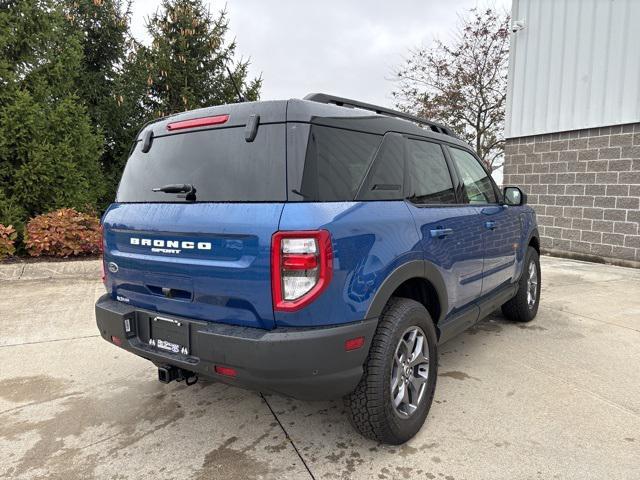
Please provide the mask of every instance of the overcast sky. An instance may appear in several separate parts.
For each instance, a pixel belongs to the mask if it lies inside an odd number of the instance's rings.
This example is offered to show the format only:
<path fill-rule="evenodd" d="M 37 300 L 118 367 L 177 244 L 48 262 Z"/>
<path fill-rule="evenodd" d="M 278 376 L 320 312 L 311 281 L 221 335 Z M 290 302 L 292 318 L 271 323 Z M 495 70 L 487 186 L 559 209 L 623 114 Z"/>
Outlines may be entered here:
<path fill-rule="evenodd" d="M 409 49 L 422 45 L 428 46 L 435 37 L 446 39 L 455 27 L 459 14 L 470 8 L 491 6 L 510 9 L 511 0 L 341 0 L 226 0 L 230 21 L 230 37 L 236 37 L 238 54 L 252 60 L 251 73 L 255 76 L 262 74 L 264 82 L 261 94 L 261 99 L 277 99 L 300 98 L 311 92 L 324 92 L 393 107 L 391 92 L 395 86 L 391 80 L 394 69 L 401 64 Z M 132 28 L 137 39 L 147 41 L 145 19 L 158 8 L 161 0 L 134 0 Z M 210 0 L 212 12 L 224 8 L 224 1 Z"/>

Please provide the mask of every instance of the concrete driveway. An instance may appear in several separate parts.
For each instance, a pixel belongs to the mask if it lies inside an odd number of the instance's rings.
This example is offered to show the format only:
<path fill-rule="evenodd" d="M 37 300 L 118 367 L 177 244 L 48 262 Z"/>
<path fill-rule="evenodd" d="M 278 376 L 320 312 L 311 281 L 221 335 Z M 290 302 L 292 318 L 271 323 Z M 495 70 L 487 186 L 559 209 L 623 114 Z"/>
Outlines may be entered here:
<path fill-rule="evenodd" d="M 434 403 L 429 418 L 418 436 L 402 447 L 383 446 L 359 437 L 349 426 L 341 402 L 306 402 L 249 392 L 219 384 L 201 382 L 193 386 L 159 384 L 154 366 L 103 341 L 96 333 L 92 303 L 104 291 L 99 279 L 71 279 L 0 281 L 0 478 L 224 479 L 303 478 L 330 479 L 546 479 L 555 478 L 640 479 L 640 271 L 545 257 L 542 261 L 543 275 L 542 304 L 536 321 L 526 325 L 509 324 L 498 313 L 441 347 L 440 372 Z"/>

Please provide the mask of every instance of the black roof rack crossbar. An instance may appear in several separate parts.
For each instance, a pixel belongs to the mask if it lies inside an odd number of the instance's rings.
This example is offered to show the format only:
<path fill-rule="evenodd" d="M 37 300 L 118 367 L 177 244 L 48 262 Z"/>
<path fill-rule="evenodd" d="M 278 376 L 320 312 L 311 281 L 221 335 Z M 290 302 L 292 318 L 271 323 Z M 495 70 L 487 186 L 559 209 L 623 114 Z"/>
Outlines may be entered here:
<path fill-rule="evenodd" d="M 399 111 L 383 107 L 354 100 L 322 93 L 311 93 L 304 97 L 304 100 L 314 101 L 315 102 L 347 107 L 356 108 L 372 111 L 378 114 L 396 117 L 427 126 L 434 132 L 445 134 L 450 136 L 457 137 L 450 128 L 439 123 L 415 116 Z"/>

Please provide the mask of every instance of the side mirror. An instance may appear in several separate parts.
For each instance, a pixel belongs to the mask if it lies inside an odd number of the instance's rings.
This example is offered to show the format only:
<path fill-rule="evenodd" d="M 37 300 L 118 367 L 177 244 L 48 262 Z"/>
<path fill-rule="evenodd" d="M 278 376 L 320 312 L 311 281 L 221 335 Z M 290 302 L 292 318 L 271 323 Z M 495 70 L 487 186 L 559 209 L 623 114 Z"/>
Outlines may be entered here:
<path fill-rule="evenodd" d="M 503 189 L 504 205 L 515 206 L 525 205 L 527 202 L 527 196 L 521 189 L 517 187 L 510 186 Z"/>

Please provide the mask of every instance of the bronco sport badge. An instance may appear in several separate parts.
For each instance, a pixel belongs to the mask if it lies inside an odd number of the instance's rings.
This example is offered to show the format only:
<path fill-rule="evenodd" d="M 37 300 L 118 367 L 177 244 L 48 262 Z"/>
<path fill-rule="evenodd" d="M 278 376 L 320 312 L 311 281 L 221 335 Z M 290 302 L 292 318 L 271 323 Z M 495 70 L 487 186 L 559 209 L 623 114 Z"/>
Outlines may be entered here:
<path fill-rule="evenodd" d="M 151 252 L 156 253 L 178 254 L 183 250 L 211 250 L 212 248 L 211 242 L 177 241 L 179 240 L 150 239 L 146 238 L 130 237 L 130 245 L 141 246 L 146 246 L 151 247 Z"/>

